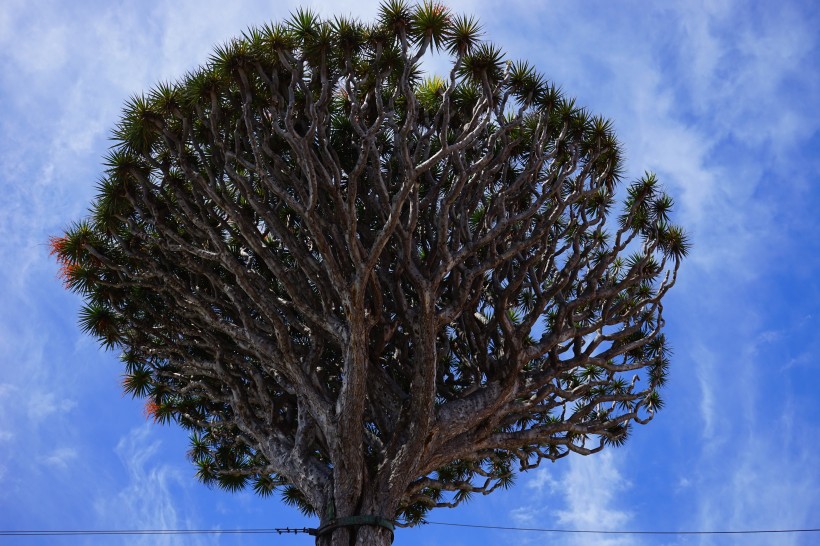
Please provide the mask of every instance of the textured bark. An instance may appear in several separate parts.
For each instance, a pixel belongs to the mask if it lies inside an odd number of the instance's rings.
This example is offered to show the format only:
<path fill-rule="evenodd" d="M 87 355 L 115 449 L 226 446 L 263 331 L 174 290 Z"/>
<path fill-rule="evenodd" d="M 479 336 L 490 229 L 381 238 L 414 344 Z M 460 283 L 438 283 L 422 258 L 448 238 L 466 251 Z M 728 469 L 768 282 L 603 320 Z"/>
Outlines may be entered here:
<path fill-rule="evenodd" d="M 393 538 L 391 532 L 384 528 L 378 527 L 362 526 L 360 527 L 351 527 L 338 529 L 329 536 L 317 537 L 316 546 L 388 546 L 392 544 Z"/>

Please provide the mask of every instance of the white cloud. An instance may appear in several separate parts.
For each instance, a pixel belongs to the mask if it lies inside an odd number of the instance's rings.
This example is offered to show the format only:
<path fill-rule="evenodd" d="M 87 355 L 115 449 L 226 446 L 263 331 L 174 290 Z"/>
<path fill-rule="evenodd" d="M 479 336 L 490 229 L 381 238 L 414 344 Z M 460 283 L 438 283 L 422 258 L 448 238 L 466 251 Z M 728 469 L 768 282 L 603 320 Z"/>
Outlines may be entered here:
<path fill-rule="evenodd" d="M 717 390 L 719 385 L 716 381 L 715 356 L 703 346 L 695 346 L 691 354 L 691 358 L 696 364 L 695 372 L 700 390 L 700 417 L 703 425 L 701 439 L 708 445 L 716 446 L 720 441 L 716 437 L 716 421 L 720 418 L 716 404 Z"/>
<path fill-rule="evenodd" d="M 725 2 L 719 10 L 704 9 L 710 2 L 687 2 L 675 5 L 688 40 L 682 45 L 693 60 L 681 66 L 689 69 L 686 84 L 690 89 L 693 106 L 710 119 L 712 126 L 741 141 L 747 146 L 764 147 L 769 155 L 782 155 L 784 151 L 812 133 L 818 124 L 820 110 L 805 94 L 807 86 L 817 92 L 818 76 L 804 70 L 817 44 L 817 35 L 810 21 L 805 20 L 790 4 L 773 5 L 759 4 L 754 17 L 737 2 Z"/>
<path fill-rule="evenodd" d="M 9 71 L 14 73 L 22 81 L 35 74 L 45 75 L 56 73 L 66 61 L 70 52 L 68 24 L 55 14 L 56 10 L 42 6 L 38 17 L 31 17 L 35 13 L 27 2 L 12 1 L 6 2 L 0 16 L 0 45 L 2 49 L 1 57 L 8 57 L 14 69 Z M 28 39 L 15 39 L 25 35 Z"/>
<path fill-rule="evenodd" d="M 816 493 L 820 490 L 820 478 L 814 470 L 820 467 L 820 457 L 816 452 L 817 423 L 803 417 L 812 412 L 812 400 L 800 398 L 791 392 L 790 378 L 783 366 L 778 365 L 778 357 L 785 360 L 788 355 L 784 348 L 792 346 L 797 336 L 801 335 L 802 318 L 795 323 L 779 323 L 777 329 L 765 328 L 770 323 L 747 310 L 737 323 L 726 323 L 702 342 L 712 346 L 697 345 L 691 353 L 700 387 L 700 412 L 704 425 L 697 443 L 699 447 L 685 478 L 686 495 L 695 499 L 695 515 L 685 524 L 690 528 L 710 530 L 785 529 L 813 526 L 812 516 L 820 509 Z M 799 535 L 777 536 L 777 544 L 810 545 L 810 537 Z M 772 537 L 763 535 L 759 537 L 744 537 L 743 545 L 771 544 Z M 702 544 L 722 544 L 715 538 L 708 538 Z"/>
<path fill-rule="evenodd" d="M 631 485 L 620 472 L 611 451 L 606 451 L 595 457 L 576 457 L 570 460 L 568 470 L 561 480 L 560 485 L 564 495 L 566 508 L 556 513 L 558 523 L 574 529 L 615 530 L 623 530 L 633 517 L 632 513 L 617 502 Z M 575 537 L 575 544 L 613 546 L 617 544 L 634 544 L 632 538 L 591 536 Z"/>
<path fill-rule="evenodd" d="M 63 398 L 61 400 L 54 392 L 46 392 L 38 391 L 28 395 L 28 401 L 27 412 L 28 416 L 34 424 L 38 424 L 48 417 L 56 413 L 63 415 L 67 413 L 76 407 L 76 402 L 72 400 Z"/>
<path fill-rule="evenodd" d="M 511 510 L 509 516 L 516 524 L 542 528 L 557 528 L 575 530 L 621 531 L 626 529 L 635 516 L 622 501 L 631 487 L 631 482 L 621 473 L 620 462 L 625 450 L 616 452 L 606 451 L 590 457 L 572 456 L 560 461 L 560 473 L 551 465 L 530 473 L 524 487 L 533 491 L 534 495 L 526 495 L 528 502 Z M 583 534 L 579 535 L 562 535 L 562 544 L 593 546 L 615 546 L 623 544 L 635 544 L 634 537 Z M 529 544 L 543 543 L 543 539 L 533 536 L 522 539 Z"/>
<path fill-rule="evenodd" d="M 157 456 L 161 443 L 153 436 L 151 424 L 145 424 L 132 430 L 120 439 L 115 449 L 128 478 L 127 485 L 118 491 L 98 498 L 94 504 L 100 523 L 114 528 L 167 529 L 199 528 L 186 511 L 183 500 L 186 494 L 184 488 L 192 482 L 191 478 L 172 465 L 160 462 Z M 167 546 L 216 543 L 218 539 L 214 537 L 166 536 L 142 536 L 134 544 L 158 545 Z"/>
<path fill-rule="evenodd" d="M 704 529 L 776 529 L 802 528 L 812 524 L 813 518 L 819 508 L 816 493 L 820 488 L 820 481 L 814 469 L 820 468 L 820 460 L 814 447 L 817 430 L 807 430 L 803 425 L 795 431 L 786 423 L 795 417 L 787 410 L 773 429 L 768 427 L 765 434 L 747 436 L 735 442 L 732 449 L 712 454 L 705 454 L 698 464 L 700 476 L 695 486 L 699 496 L 700 509 L 694 525 Z M 778 545 L 810 544 L 809 537 L 795 534 L 778 536 Z M 744 537 L 744 544 L 761 546 L 773 543 L 770 536 Z"/>
<path fill-rule="evenodd" d="M 68 447 L 61 447 L 63 448 L 58 448 L 46 455 L 38 457 L 38 462 L 54 468 L 54 469 L 63 471 L 69 469 L 69 464 L 76 460 L 78 456 L 78 451 L 76 448 Z"/>
<path fill-rule="evenodd" d="M 535 527 L 538 521 L 538 517 L 540 510 L 531 506 L 519 506 L 510 511 L 509 515 L 512 520 L 517 526 L 530 527 Z"/>

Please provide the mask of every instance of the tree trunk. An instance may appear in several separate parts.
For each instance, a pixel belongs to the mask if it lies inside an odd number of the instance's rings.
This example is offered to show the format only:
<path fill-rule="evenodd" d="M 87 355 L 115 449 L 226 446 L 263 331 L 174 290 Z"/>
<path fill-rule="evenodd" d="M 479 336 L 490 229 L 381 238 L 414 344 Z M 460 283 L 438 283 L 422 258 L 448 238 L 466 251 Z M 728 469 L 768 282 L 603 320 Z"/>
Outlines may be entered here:
<path fill-rule="evenodd" d="M 393 539 L 392 532 L 388 529 L 379 526 L 364 525 L 358 526 L 340 527 L 320 537 L 316 537 L 316 546 L 391 546 Z"/>
<path fill-rule="evenodd" d="M 330 504 L 325 506 L 320 515 L 319 530 L 329 527 L 328 531 L 316 538 L 316 546 L 390 546 L 393 541 L 393 531 L 387 527 L 392 527 L 392 518 L 386 514 L 394 515 L 397 510 L 396 503 L 382 498 L 380 502 L 374 499 L 380 496 L 371 490 L 366 494 L 356 495 L 356 501 L 353 505 L 332 500 L 342 496 L 340 491 L 336 491 L 337 495 L 331 498 Z M 371 481 L 370 487 L 374 487 Z"/>

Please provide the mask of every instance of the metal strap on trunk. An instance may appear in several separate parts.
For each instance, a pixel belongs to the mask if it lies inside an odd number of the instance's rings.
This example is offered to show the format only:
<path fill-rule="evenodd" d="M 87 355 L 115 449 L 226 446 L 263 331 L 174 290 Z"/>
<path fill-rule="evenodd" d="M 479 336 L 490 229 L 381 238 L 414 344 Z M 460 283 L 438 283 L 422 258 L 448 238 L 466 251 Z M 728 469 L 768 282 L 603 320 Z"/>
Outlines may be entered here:
<path fill-rule="evenodd" d="M 380 516 L 368 515 L 357 515 L 333 519 L 331 522 L 317 529 L 310 529 L 309 534 L 315 536 L 322 536 L 340 527 L 359 526 L 376 526 L 388 529 L 391 533 L 391 539 L 395 526 L 392 520 Z"/>

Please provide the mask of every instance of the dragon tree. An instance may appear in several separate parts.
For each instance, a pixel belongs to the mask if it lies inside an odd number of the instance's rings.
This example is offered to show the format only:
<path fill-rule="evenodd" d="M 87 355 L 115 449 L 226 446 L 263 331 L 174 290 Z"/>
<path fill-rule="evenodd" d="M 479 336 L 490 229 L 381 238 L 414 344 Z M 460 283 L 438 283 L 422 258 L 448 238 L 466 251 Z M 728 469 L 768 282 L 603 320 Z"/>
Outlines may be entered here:
<path fill-rule="evenodd" d="M 215 50 L 207 62 L 175 82 L 163 83 L 127 101 L 89 215 L 50 240 L 67 287 L 83 296 L 80 326 L 123 354 L 125 391 L 146 399 L 146 410 L 157 422 L 174 422 L 191 432 L 190 456 L 200 480 L 234 491 L 249 486 L 263 497 L 274 493 L 317 519 L 316 543 L 325 546 L 390 544 L 395 527 L 418 524 L 433 507 L 453 507 L 474 495 L 509 487 L 518 473 L 573 454 L 587 455 L 624 443 L 633 425 L 647 423 L 663 405 L 658 391 L 667 378 L 670 350 L 664 337 L 663 302 L 689 246 L 684 231 L 669 220 L 673 203 L 652 173 L 624 184 L 624 156 L 610 121 L 579 107 L 526 61 L 507 60 L 499 48 L 482 40 L 478 21 L 431 2 L 415 5 L 393 0 L 383 3 L 373 23 L 298 10 L 288 20 L 251 29 Z M 422 62 L 434 52 L 447 63 L 441 75 L 426 75 Z"/>

